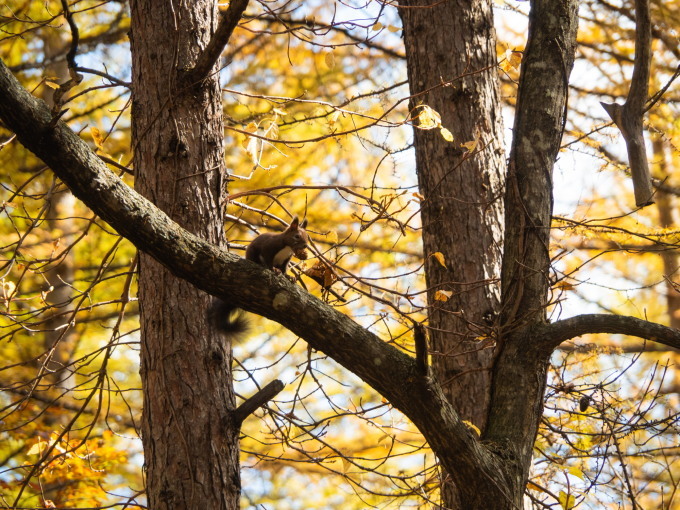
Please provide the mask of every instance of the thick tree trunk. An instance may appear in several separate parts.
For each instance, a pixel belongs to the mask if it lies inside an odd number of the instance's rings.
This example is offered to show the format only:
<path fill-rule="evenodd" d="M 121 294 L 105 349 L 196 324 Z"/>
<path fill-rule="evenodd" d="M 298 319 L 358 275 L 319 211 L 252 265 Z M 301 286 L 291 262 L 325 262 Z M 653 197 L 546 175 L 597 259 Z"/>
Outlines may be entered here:
<path fill-rule="evenodd" d="M 178 279 L 149 256 L 141 253 L 139 287 L 142 345 L 141 351 L 144 398 L 143 438 L 149 507 L 155 509 L 238 509 L 240 492 L 238 432 L 229 413 L 235 406 L 231 382 L 231 346 L 214 331 L 206 321 L 206 314 L 211 298 L 188 282 Z M 182 3 L 136 0 L 131 2 L 131 45 L 133 68 L 133 134 L 135 187 L 183 227 L 216 245 L 223 244 L 222 212 L 224 195 L 223 130 L 220 90 L 216 74 L 193 87 L 182 85 L 179 72 L 192 67 L 201 49 L 205 47 L 217 24 L 216 3 L 210 0 Z"/>
<path fill-rule="evenodd" d="M 420 191 L 424 198 L 421 211 L 429 310 L 428 316 L 433 373 L 461 418 L 470 421 L 483 431 L 486 424 L 490 392 L 493 351 L 492 324 L 499 309 L 500 293 L 499 284 L 503 219 L 502 195 L 505 167 L 500 101 L 496 64 L 496 38 L 493 22 L 492 3 L 486 0 L 462 1 L 417 1 L 401 0 L 399 10 L 403 23 L 412 113 L 417 116 L 419 103 L 430 106 L 441 115 L 442 125 L 453 133 L 454 142 L 447 142 L 437 130 L 414 129 L 416 160 Z M 453 485 L 443 484 L 443 501 L 446 507 L 458 508 L 460 500 Z M 454 291 L 448 302 L 437 300 L 436 293 L 442 291 Z M 431 254 L 439 251 L 444 255 L 446 268 Z M 471 153 L 460 144 L 473 141 L 478 142 Z"/>

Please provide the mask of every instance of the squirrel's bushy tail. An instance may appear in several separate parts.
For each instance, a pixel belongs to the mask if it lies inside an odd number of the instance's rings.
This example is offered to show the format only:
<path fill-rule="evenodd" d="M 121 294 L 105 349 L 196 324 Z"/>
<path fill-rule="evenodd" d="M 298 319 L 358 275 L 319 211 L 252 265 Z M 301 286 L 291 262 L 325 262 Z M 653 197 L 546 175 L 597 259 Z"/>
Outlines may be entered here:
<path fill-rule="evenodd" d="M 215 298 L 208 312 L 208 318 L 215 328 L 227 336 L 232 337 L 243 333 L 248 330 L 248 321 L 243 315 L 242 310 L 220 299 Z"/>

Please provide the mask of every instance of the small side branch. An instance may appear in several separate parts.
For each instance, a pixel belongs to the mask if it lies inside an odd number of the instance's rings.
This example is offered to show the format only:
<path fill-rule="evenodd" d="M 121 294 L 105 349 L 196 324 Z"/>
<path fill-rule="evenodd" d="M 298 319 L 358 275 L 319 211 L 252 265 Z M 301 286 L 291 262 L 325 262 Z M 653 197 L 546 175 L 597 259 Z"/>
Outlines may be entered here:
<path fill-rule="evenodd" d="M 206 78 L 217 61 L 228 43 L 233 32 L 241 18 L 250 0 L 232 0 L 226 10 L 223 14 L 216 30 L 206 48 L 198 58 L 194 67 L 186 72 L 184 78 L 188 84 L 194 84 L 199 82 Z"/>
<path fill-rule="evenodd" d="M 419 372 L 426 376 L 429 374 L 428 365 L 428 353 L 427 338 L 423 326 L 416 323 L 413 327 L 416 356 L 416 365 Z"/>
<path fill-rule="evenodd" d="M 240 427 L 243 422 L 249 415 L 272 399 L 283 390 L 284 386 L 281 380 L 275 379 L 269 383 L 254 395 L 246 400 L 237 408 L 233 412 L 233 418 L 236 425 Z"/>
<path fill-rule="evenodd" d="M 649 0 L 635 0 L 636 10 L 636 24 L 635 61 L 631 85 L 627 99 L 623 106 L 615 103 L 600 103 L 619 129 L 626 143 L 633 183 L 636 205 L 642 207 L 654 203 L 652 186 L 643 133 L 643 117 L 648 94 L 648 87 L 651 63 L 651 24 Z"/>

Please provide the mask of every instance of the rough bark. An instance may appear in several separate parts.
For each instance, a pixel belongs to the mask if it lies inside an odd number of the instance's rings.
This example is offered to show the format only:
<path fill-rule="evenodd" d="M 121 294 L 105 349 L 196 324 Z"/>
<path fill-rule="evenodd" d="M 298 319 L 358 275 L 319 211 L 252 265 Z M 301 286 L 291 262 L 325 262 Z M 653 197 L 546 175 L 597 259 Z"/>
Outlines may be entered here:
<path fill-rule="evenodd" d="M 479 340 L 490 336 L 489 320 L 498 310 L 500 296 L 497 279 L 500 274 L 500 250 L 503 224 L 502 195 L 505 165 L 496 60 L 496 38 L 493 24 L 492 3 L 486 0 L 464 1 L 419 1 L 401 0 L 399 12 L 402 19 L 413 114 L 418 114 L 417 105 L 422 103 L 433 108 L 441 115 L 442 125 L 453 133 L 454 142 L 447 142 L 437 130 L 414 129 L 416 162 L 420 191 L 424 198 L 421 211 L 428 292 L 428 319 L 433 372 L 459 414 L 484 429 L 489 399 L 490 369 L 493 353 L 489 343 Z M 441 290 L 450 290 L 454 293 L 447 302 L 438 301 L 434 295 Z M 477 139 L 477 146 L 472 155 L 460 145 Z M 431 254 L 439 251 L 445 256 L 446 268 Z"/>
<path fill-rule="evenodd" d="M 516 468 L 512 482 L 516 506 L 521 507 L 521 494 L 526 483 L 538 422 L 541 417 L 549 352 L 545 352 L 534 338 L 532 327 L 545 323 L 550 285 L 550 265 L 549 240 L 552 212 L 552 175 L 566 120 L 569 76 L 573 67 L 578 23 L 576 0 L 534 0 L 531 5 L 528 40 L 522 61 L 505 200 L 506 232 L 503 255 L 502 284 L 502 320 L 499 343 L 500 351 L 494 367 L 492 395 L 488 426 L 484 435 L 485 439 L 509 449 Z"/>
<path fill-rule="evenodd" d="M 430 106 L 441 115 L 442 125 L 451 131 L 455 141 L 447 142 L 437 130 L 414 129 L 415 154 L 420 193 L 424 196 L 421 211 L 426 280 L 428 289 L 428 320 L 433 374 L 442 386 L 446 397 L 463 419 L 471 421 L 481 430 L 485 429 L 490 394 L 493 348 L 491 325 L 500 305 L 499 282 L 503 223 L 502 194 L 505 169 L 499 90 L 496 63 L 496 37 L 493 22 L 492 2 L 485 0 L 463 1 L 401 0 L 399 11 L 403 24 L 412 113 L 416 115 L 420 103 Z M 445 508 L 458 508 L 466 501 L 454 484 L 443 483 L 442 498 Z M 436 293 L 443 290 L 454 291 L 447 302 L 438 301 Z M 460 144 L 477 141 L 472 154 Z M 431 255 L 436 252 L 443 253 L 446 267 Z M 448 474 L 442 473 L 442 480 L 451 480 Z"/>
<path fill-rule="evenodd" d="M 677 283 L 680 262 L 677 250 L 666 247 L 660 253 L 663 264 L 663 273 L 666 280 L 666 298 L 669 320 L 669 325 L 673 328 L 680 329 L 680 289 Z M 656 199 L 659 217 L 659 226 L 664 229 L 668 229 L 677 224 L 674 220 L 676 199 L 673 195 L 661 190 L 657 190 Z M 670 148 L 665 140 L 658 138 L 651 143 L 658 168 L 657 175 L 663 180 L 672 172 L 672 158 Z"/>
<path fill-rule="evenodd" d="M 205 319 L 212 298 L 187 281 L 176 277 L 149 255 L 140 254 L 139 293 L 141 332 L 141 370 L 144 398 L 142 430 L 149 507 L 156 509 L 238 509 L 240 492 L 238 426 L 231 416 L 235 403 L 232 385 L 230 345 Z M 221 96 L 216 72 L 191 87 L 181 81 L 181 72 L 193 65 L 215 29 L 218 18 L 215 1 L 207 0 L 176 4 L 151 0 L 131 1 L 132 105 L 132 139 L 134 151 L 135 188 L 183 227 L 216 246 L 223 245 L 223 206 L 226 173 L 223 162 L 223 130 Z"/>

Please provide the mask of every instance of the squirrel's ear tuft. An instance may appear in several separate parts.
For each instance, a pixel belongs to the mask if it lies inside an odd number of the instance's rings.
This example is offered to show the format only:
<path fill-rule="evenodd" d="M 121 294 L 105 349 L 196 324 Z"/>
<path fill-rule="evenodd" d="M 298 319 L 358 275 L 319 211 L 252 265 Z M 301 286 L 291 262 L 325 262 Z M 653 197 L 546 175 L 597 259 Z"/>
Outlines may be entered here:
<path fill-rule="evenodd" d="M 306 218 L 299 224 L 300 228 L 305 229 L 307 225 L 308 221 Z"/>
<path fill-rule="evenodd" d="M 293 218 L 288 229 L 290 230 L 295 229 L 297 229 L 299 224 L 299 219 L 297 216 Z"/>

